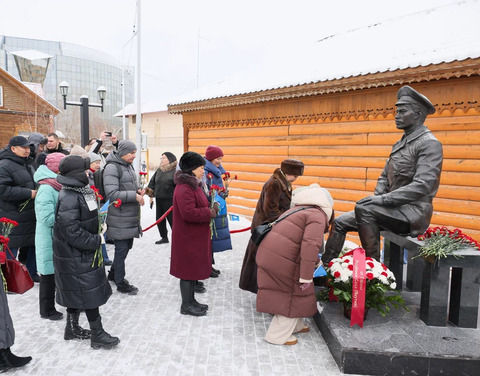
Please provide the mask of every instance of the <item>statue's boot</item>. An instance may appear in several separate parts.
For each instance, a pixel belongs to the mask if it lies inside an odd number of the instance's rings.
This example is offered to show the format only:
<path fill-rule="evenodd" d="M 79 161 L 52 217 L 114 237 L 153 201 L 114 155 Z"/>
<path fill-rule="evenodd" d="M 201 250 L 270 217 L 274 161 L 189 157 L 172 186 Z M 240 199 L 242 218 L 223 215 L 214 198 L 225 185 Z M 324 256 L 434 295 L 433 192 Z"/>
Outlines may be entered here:
<path fill-rule="evenodd" d="M 367 257 L 371 257 L 377 260 L 381 259 L 380 258 L 380 246 L 379 248 L 380 240 L 380 232 L 378 226 L 372 224 L 368 224 L 360 223 L 356 226 L 358 226 L 358 232 L 361 242 L 362 246 L 365 251 Z"/>
<path fill-rule="evenodd" d="M 325 246 L 325 250 L 322 256 L 322 261 L 325 266 L 328 266 L 328 264 L 333 258 L 337 258 L 342 249 L 345 241 L 346 235 L 345 233 L 336 231 L 330 233 Z"/>

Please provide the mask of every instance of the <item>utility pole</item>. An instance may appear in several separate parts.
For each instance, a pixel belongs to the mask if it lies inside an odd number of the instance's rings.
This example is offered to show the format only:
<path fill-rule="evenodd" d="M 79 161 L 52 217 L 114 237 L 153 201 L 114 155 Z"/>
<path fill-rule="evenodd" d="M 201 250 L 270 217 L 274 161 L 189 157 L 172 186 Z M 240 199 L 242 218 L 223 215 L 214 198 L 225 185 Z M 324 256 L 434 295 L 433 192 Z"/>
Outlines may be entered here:
<path fill-rule="evenodd" d="M 136 114 L 136 136 L 137 156 L 135 160 L 135 169 L 138 175 L 141 170 L 142 148 L 142 128 L 141 95 L 141 0 L 137 0 L 137 25 L 136 29 L 137 39 L 137 70 L 136 72 L 137 80 L 136 107 L 137 105 Z"/>

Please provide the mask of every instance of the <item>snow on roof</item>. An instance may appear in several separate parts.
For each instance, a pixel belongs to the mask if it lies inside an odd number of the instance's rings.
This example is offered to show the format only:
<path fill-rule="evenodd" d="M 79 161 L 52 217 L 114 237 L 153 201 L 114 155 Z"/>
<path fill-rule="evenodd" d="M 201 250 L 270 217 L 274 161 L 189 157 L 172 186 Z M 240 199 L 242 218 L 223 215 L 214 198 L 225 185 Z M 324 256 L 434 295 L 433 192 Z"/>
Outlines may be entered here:
<path fill-rule="evenodd" d="M 28 60 L 35 60 L 52 58 L 54 56 L 35 50 L 17 50 L 19 51 L 14 51 L 10 52 L 11 54 L 24 58 Z"/>
<path fill-rule="evenodd" d="M 179 104 L 298 85 L 410 68 L 480 57 L 480 23 L 478 19 L 480 12 L 480 0 L 471 0 L 452 3 L 406 15 L 393 17 L 375 24 L 357 28 L 333 35 L 325 36 L 313 43 L 305 43 L 299 42 L 297 46 L 289 50 L 285 47 L 280 56 L 271 56 L 269 65 L 263 67 L 255 66 L 248 71 L 240 72 L 224 81 L 202 87 L 179 98 L 172 103 Z"/>
<path fill-rule="evenodd" d="M 147 113 L 167 111 L 167 105 L 153 102 L 144 102 L 143 104 L 142 102 L 141 110 L 143 114 Z M 122 117 L 123 115 L 127 116 L 136 115 L 137 111 L 137 107 L 135 103 L 132 103 L 127 105 L 113 116 L 116 117 Z"/>

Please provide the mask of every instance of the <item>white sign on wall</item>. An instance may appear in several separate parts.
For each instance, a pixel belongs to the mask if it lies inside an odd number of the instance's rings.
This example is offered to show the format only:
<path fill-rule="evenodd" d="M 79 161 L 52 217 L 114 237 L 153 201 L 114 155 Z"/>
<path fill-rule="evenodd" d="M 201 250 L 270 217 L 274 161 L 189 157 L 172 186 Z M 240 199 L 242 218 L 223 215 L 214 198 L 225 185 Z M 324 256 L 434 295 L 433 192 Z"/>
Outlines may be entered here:
<path fill-rule="evenodd" d="M 0 86 L 0 107 L 3 107 L 3 88 L 4 87 Z"/>

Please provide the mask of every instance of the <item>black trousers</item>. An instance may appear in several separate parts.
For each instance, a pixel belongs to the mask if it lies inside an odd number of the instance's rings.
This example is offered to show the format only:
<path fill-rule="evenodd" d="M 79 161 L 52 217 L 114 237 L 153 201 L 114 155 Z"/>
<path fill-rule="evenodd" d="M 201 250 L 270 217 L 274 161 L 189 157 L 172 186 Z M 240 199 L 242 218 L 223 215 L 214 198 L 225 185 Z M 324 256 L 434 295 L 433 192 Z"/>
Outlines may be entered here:
<path fill-rule="evenodd" d="M 55 274 L 50 274 L 48 275 L 40 275 L 39 298 L 39 307 L 41 316 L 47 316 L 51 313 L 55 311 Z"/>
<path fill-rule="evenodd" d="M 98 306 L 97 308 L 91 309 L 86 309 L 84 310 L 86 315 L 89 322 L 92 322 L 95 321 L 100 315 Z M 80 312 L 81 310 L 73 308 L 67 308 L 67 312 L 71 314 L 74 313 Z"/>
<path fill-rule="evenodd" d="M 156 198 L 156 218 L 157 220 L 171 207 L 173 203 L 171 199 Z M 173 211 L 168 214 L 166 219 L 157 224 L 157 227 L 159 231 L 161 238 L 167 238 L 168 232 L 166 223 L 167 219 L 172 229 L 173 227 Z"/>

